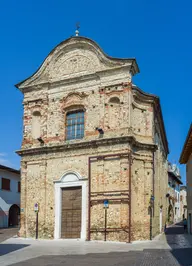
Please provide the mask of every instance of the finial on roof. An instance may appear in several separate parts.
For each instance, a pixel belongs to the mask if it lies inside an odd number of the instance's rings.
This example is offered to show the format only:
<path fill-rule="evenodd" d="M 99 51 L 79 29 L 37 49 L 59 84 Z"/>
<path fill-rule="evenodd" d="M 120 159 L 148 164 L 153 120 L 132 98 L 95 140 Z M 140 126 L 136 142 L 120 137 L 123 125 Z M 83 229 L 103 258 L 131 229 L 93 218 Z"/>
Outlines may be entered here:
<path fill-rule="evenodd" d="M 76 28 L 75 35 L 78 36 L 79 36 L 79 32 L 80 24 L 78 21 L 76 24 Z"/>

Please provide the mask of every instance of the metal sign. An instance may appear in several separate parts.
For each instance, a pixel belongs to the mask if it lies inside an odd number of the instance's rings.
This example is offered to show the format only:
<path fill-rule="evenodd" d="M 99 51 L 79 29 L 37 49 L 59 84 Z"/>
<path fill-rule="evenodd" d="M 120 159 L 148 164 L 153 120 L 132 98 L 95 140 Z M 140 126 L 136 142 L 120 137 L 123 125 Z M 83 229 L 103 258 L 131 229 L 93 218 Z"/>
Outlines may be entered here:
<path fill-rule="evenodd" d="M 39 211 L 39 207 L 38 203 L 35 203 L 34 207 L 34 211 L 37 212 Z"/>
<path fill-rule="evenodd" d="M 151 196 L 151 200 L 154 201 L 155 197 L 153 196 Z"/>
<path fill-rule="evenodd" d="M 103 205 L 104 203 L 104 208 L 108 208 L 109 207 L 109 203 L 108 200 L 104 200 Z"/>

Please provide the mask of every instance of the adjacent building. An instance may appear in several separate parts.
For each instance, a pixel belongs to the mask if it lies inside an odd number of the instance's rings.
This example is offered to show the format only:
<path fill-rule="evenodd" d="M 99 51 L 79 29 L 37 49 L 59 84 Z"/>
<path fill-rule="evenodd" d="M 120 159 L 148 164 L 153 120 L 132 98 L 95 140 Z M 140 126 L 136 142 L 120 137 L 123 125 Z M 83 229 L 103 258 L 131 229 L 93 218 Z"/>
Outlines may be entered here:
<path fill-rule="evenodd" d="M 182 183 L 179 168 L 174 164 L 169 163 L 168 166 L 168 223 L 175 223 L 181 221 L 182 217 L 181 218 L 180 201 L 180 185 L 182 185 Z"/>
<path fill-rule="evenodd" d="M 185 186 L 180 186 L 180 211 L 182 219 L 187 219 L 187 187 Z"/>
<path fill-rule="evenodd" d="M 24 94 L 24 130 L 22 146 L 18 153 L 21 157 L 21 224 L 20 235 L 24 237 L 35 237 L 36 216 L 35 210 L 39 209 L 39 238 L 79 238 L 85 240 L 105 240 L 130 242 L 135 240 L 148 239 L 158 234 L 164 227 L 167 215 L 167 162 L 168 146 L 159 98 L 143 91 L 133 84 L 132 79 L 135 74 L 140 72 L 135 58 L 120 59 L 107 56 L 93 40 L 77 36 L 68 39 L 59 44 L 46 58 L 39 69 L 30 77 L 15 86 Z"/>
<path fill-rule="evenodd" d="M 19 225 L 20 215 L 20 171 L 11 168 L 6 166 L 0 165 L 0 227 L 3 228 L 11 226 L 17 226 Z"/>
<path fill-rule="evenodd" d="M 189 131 L 184 144 L 182 152 L 180 158 L 180 163 L 182 164 L 186 164 L 186 176 L 187 194 L 187 204 L 188 222 L 188 231 L 191 235 L 192 233 L 192 123 L 189 130 Z"/>

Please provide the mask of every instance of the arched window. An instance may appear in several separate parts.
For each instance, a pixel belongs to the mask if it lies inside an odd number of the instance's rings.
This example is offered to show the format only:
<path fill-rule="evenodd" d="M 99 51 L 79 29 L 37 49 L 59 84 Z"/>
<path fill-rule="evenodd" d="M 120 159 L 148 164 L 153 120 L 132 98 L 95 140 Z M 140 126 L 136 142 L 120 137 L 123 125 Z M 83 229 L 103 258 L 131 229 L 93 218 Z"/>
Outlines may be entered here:
<path fill-rule="evenodd" d="M 32 137 L 35 139 L 39 138 L 41 135 L 41 115 L 39 111 L 34 111 L 32 117 Z"/>
<path fill-rule="evenodd" d="M 118 97 L 112 97 L 111 99 L 110 97 L 109 103 L 114 104 L 120 104 L 120 101 Z"/>
<path fill-rule="evenodd" d="M 120 121 L 122 121 L 121 117 L 122 113 L 121 110 L 120 99 L 116 96 L 110 97 L 108 107 L 106 111 L 107 113 L 107 123 L 111 130 L 112 129 L 116 129 L 120 127 Z"/>
<path fill-rule="evenodd" d="M 82 110 L 77 110 L 79 111 L 68 112 L 66 116 L 66 140 L 80 139 L 84 137 L 84 111 Z"/>

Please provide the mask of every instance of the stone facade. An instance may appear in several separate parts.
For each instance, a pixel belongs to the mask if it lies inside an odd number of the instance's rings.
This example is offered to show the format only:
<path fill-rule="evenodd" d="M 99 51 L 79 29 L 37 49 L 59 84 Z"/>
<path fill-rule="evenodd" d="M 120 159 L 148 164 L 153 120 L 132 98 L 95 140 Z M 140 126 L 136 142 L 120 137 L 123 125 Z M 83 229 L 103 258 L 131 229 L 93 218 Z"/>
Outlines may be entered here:
<path fill-rule="evenodd" d="M 152 237 L 162 230 L 166 220 L 166 198 L 168 178 L 167 173 L 167 162 L 168 146 L 158 97 L 145 93 L 132 83 L 132 78 L 139 70 L 135 59 L 116 59 L 105 55 L 98 45 L 90 39 L 79 37 L 73 37 L 58 45 L 48 56 L 36 73 L 26 80 L 16 85 L 24 94 L 23 140 L 21 150 L 17 152 L 22 156 L 21 165 L 21 207 L 23 211 L 21 215 L 21 224 L 20 235 L 24 237 L 35 237 L 35 222 L 34 203 L 39 202 L 39 238 L 60 238 L 61 223 L 61 188 L 71 186 L 83 186 L 82 202 L 81 239 L 103 240 L 105 219 L 103 205 L 104 198 L 109 200 L 109 207 L 107 211 L 107 240 L 128 242 L 150 238 L 150 214 L 152 214 Z M 66 140 L 66 116 L 70 111 L 84 110 L 84 135 L 83 139 Z M 102 134 L 97 131 L 102 128 Z"/>

